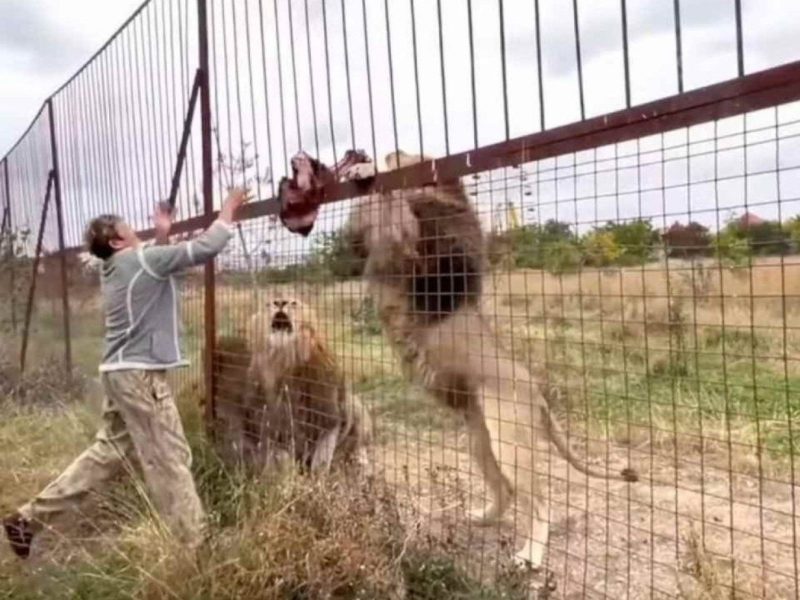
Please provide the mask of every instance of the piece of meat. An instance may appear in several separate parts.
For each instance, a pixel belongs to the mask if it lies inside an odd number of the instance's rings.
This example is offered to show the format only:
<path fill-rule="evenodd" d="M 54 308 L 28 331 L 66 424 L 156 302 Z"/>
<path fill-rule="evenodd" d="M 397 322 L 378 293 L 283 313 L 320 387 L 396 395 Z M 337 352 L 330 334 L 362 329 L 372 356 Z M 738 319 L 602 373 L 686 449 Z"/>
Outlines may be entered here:
<path fill-rule="evenodd" d="M 306 236 L 312 231 L 319 209 L 325 197 L 325 187 L 339 181 L 340 174 L 356 164 L 370 161 L 369 157 L 361 150 L 348 150 L 342 159 L 331 168 L 302 151 L 291 159 L 292 178 L 285 177 L 279 182 L 280 219 L 284 226 L 291 232 Z"/>

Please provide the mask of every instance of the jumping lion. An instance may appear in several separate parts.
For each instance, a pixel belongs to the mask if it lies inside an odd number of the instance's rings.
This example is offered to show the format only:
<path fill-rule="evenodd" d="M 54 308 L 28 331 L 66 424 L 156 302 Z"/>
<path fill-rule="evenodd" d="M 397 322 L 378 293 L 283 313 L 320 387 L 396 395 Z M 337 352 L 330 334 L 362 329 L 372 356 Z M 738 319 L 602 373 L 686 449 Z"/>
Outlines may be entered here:
<path fill-rule="evenodd" d="M 469 435 L 471 456 L 483 475 L 491 496 L 490 504 L 471 513 L 480 525 L 496 521 L 516 501 L 525 543 L 515 559 L 533 568 L 540 568 L 549 535 L 549 524 L 537 501 L 535 486 L 535 453 L 538 440 L 550 440 L 567 461 L 584 474 L 629 482 L 638 480 L 637 473 L 627 468 L 615 475 L 583 464 L 573 453 L 537 382 L 528 369 L 502 349 L 480 309 L 483 279 L 486 268 L 484 241 L 479 219 L 459 181 L 439 181 L 437 185 L 369 195 L 357 200 L 346 227 L 359 252 L 366 257 L 365 273 L 370 293 L 376 301 L 383 327 L 407 372 L 435 398 L 464 416 Z M 387 155 L 386 164 L 390 169 L 408 166 L 429 159 L 400 152 Z M 349 167 L 348 176 L 354 180 L 373 176 L 374 165 L 370 162 Z"/>

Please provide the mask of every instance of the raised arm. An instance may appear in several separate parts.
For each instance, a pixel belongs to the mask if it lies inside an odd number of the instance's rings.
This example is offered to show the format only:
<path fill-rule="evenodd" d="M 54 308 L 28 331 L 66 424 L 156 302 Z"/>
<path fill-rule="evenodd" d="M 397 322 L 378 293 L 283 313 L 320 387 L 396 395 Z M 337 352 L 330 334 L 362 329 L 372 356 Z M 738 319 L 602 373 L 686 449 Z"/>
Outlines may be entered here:
<path fill-rule="evenodd" d="M 172 274 L 186 269 L 190 267 L 202 264 L 222 251 L 234 233 L 234 222 L 237 209 L 249 199 L 248 191 L 242 188 L 232 189 L 225 201 L 217 219 L 208 229 L 195 239 L 170 246 L 159 246 L 141 247 L 137 250 L 143 268 L 152 276 L 158 278 L 165 278 Z"/>

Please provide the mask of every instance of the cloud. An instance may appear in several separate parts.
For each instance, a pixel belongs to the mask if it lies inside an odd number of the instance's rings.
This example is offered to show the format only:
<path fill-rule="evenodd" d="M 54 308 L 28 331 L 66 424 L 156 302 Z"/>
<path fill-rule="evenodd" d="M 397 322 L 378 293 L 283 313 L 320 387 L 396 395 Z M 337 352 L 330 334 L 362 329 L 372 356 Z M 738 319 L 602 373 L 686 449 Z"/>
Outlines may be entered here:
<path fill-rule="evenodd" d="M 23 63 L 26 69 L 51 72 L 63 72 L 64 68 L 72 65 L 76 58 L 86 55 L 91 49 L 82 38 L 72 35 L 58 24 L 52 17 L 44 4 L 24 0 L 7 0 L 3 7 L 3 16 L 0 20 L 0 52 L 12 52 L 23 59 Z"/>

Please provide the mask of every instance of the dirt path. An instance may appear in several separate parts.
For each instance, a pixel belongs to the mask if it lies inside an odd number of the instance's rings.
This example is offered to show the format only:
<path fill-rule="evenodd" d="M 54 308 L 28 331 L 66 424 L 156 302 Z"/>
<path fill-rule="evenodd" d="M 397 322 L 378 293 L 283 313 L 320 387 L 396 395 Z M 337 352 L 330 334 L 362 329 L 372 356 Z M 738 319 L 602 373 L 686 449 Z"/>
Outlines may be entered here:
<path fill-rule="evenodd" d="M 543 494 L 549 497 L 551 532 L 548 560 L 549 583 L 556 586 L 548 598 L 747 598 L 798 599 L 800 562 L 795 541 L 800 539 L 800 488 L 787 480 L 759 482 L 757 477 L 738 474 L 731 479 L 723 467 L 699 466 L 696 451 L 688 450 L 676 459 L 641 451 L 632 461 L 642 476 L 641 482 L 631 485 L 586 478 L 557 458 L 540 465 Z M 483 486 L 467 456 L 463 437 L 453 433 L 437 438 L 422 438 L 417 430 L 392 435 L 393 442 L 377 449 L 377 458 L 410 507 L 409 517 L 420 532 L 451 548 L 469 567 L 487 579 L 503 575 L 509 567 L 513 546 L 514 516 L 510 513 L 500 527 L 476 528 L 466 522 L 465 507 L 482 504 Z M 618 467 L 628 463 L 628 449 L 609 446 L 609 461 Z M 544 586 L 542 575 L 532 577 L 533 586 Z M 602 464 L 606 446 L 595 461 Z"/>

